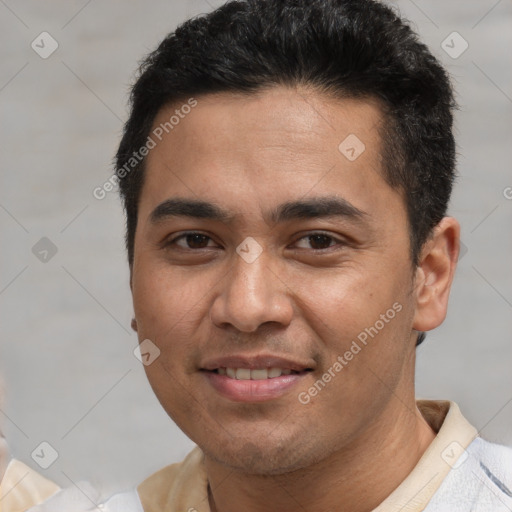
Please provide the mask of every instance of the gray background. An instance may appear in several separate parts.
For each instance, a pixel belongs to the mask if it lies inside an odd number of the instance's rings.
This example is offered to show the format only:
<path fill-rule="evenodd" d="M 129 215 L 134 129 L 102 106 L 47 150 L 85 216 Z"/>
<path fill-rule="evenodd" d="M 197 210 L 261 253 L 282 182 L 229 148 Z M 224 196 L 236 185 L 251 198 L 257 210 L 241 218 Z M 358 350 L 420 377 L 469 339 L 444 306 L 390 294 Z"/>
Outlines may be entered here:
<path fill-rule="evenodd" d="M 0 0 L 0 122 L 0 223 L 1 229 L 0 274 L 0 372 L 3 378 L 5 398 L 1 406 L 0 420 L 14 456 L 65 486 L 86 478 L 107 491 L 135 485 L 155 469 L 182 458 L 192 445 L 162 411 L 145 378 L 142 366 L 133 354 L 137 336 L 129 328 L 132 311 L 123 241 L 124 222 L 119 200 L 112 192 L 102 201 L 93 198 L 92 191 L 112 174 L 111 162 L 126 114 L 127 92 L 139 60 L 182 20 L 222 4 L 213 0 L 175 1 L 52 1 Z M 452 73 L 461 107 L 457 120 L 460 176 L 450 211 L 460 220 L 467 253 L 461 259 L 452 294 L 448 320 L 418 349 L 418 397 L 448 399 L 458 402 L 467 418 L 490 440 L 512 445 L 512 346 L 510 335 L 512 325 L 512 198 L 511 150 L 512 111 L 512 4 L 511 0 L 435 1 L 405 0 L 394 3 Z M 49 442 L 60 455 L 47 471 L 39 468 L 30 454 L 43 441 Z M 48 31 L 60 46 L 48 59 L 42 59 L 30 46 L 42 31 Z M 470 44 L 463 54 L 453 59 L 441 47 L 442 42 L 455 30 Z M 31 249 L 44 236 L 57 247 L 57 253 L 46 262 L 40 261 Z M 451 38 L 447 42 L 457 51 L 462 41 Z"/>

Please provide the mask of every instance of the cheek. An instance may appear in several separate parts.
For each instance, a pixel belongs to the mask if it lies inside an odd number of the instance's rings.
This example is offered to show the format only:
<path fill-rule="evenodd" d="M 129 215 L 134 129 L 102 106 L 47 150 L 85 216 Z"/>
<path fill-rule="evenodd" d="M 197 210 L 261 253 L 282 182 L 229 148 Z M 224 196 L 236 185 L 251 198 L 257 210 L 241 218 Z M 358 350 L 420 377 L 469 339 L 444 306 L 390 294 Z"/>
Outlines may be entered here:
<path fill-rule="evenodd" d="M 296 302 L 302 304 L 300 315 L 304 318 L 306 328 L 311 329 L 321 345 L 322 371 L 326 371 L 342 358 L 343 371 L 332 371 L 338 378 L 334 379 L 341 387 L 361 395 L 370 388 L 382 384 L 376 376 L 389 376 L 392 380 L 399 371 L 404 357 L 408 350 L 413 314 L 405 276 L 398 274 L 375 273 L 362 271 L 342 272 L 313 279 L 302 278 L 299 289 L 301 299 Z"/>
<path fill-rule="evenodd" d="M 135 314 L 139 327 L 139 336 L 141 327 L 148 335 L 151 331 L 156 335 L 162 335 L 163 332 L 182 325 L 186 325 L 202 305 L 201 299 L 205 294 L 206 287 L 201 286 L 201 280 L 192 275 L 188 276 L 180 272 L 171 272 L 167 265 L 156 262 L 142 262 L 134 269 L 133 284 L 132 290 Z"/>
<path fill-rule="evenodd" d="M 201 283 L 193 278 L 185 278 L 182 273 L 173 272 L 159 264 L 149 263 L 140 266 L 133 276 L 133 296 L 135 315 L 137 320 L 139 342 L 148 339 L 158 347 L 159 355 L 152 363 L 144 367 L 148 380 L 161 404 L 170 415 L 192 415 L 191 408 L 189 374 L 194 369 L 189 357 L 194 352 L 194 343 L 197 338 L 197 329 L 204 317 L 204 300 L 205 292 L 200 288 Z"/>
<path fill-rule="evenodd" d="M 358 298 L 350 299 L 346 297 L 342 308 L 332 308 L 328 302 L 324 303 L 324 314 L 320 320 L 316 317 L 314 328 L 324 347 L 324 353 L 320 370 L 308 383 L 308 387 L 299 390 L 302 403 L 307 402 L 311 416 L 316 418 L 329 417 L 338 419 L 330 423 L 326 422 L 326 429 L 330 424 L 334 434 L 339 425 L 343 425 L 346 433 L 357 431 L 364 425 L 372 422 L 382 408 L 390 399 L 402 378 L 408 355 L 411 349 L 409 338 L 412 315 L 408 307 L 399 300 L 392 302 L 393 297 L 382 298 L 382 305 L 361 303 Z"/>
<path fill-rule="evenodd" d="M 393 276 L 386 277 L 386 272 L 374 271 L 367 266 L 363 267 L 353 265 L 352 268 L 337 269 L 323 273 L 317 271 L 309 273 L 303 272 L 290 277 L 290 287 L 295 293 L 295 301 L 302 306 L 301 314 L 307 318 L 308 323 L 317 326 L 320 331 L 325 331 L 328 337 L 336 336 L 341 340 L 355 336 L 365 328 L 371 326 L 397 301 L 403 301 L 403 287 L 393 281 Z"/>

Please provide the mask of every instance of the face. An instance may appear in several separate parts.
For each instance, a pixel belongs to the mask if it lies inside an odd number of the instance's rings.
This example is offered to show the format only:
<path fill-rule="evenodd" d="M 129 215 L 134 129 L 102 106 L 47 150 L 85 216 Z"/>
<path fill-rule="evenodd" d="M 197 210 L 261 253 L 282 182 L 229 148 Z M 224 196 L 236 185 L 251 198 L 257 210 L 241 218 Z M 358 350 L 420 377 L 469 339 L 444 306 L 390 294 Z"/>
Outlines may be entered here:
<path fill-rule="evenodd" d="M 149 339 L 161 353 L 145 370 L 154 391 L 172 420 L 213 460 L 239 470 L 261 474 L 276 474 L 307 466 L 352 443 L 388 410 L 394 394 L 409 393 L 413 386 L 414 335 L 412 330 L 416 308 L 407 219 L 403 197 L 383 181 L 381 164 L 380 111 L 377 102 L 330 98 L 317 92 L 277 87 L 256 94 L 235 96 L 227 93 L 198 97 L 196 106 L 164 135 L 148 155 L 135 238 L 131 283 L 139 341 Z M 154 129 L 168 121 L 180 105 L 163 108 L 155 120 Z"/>

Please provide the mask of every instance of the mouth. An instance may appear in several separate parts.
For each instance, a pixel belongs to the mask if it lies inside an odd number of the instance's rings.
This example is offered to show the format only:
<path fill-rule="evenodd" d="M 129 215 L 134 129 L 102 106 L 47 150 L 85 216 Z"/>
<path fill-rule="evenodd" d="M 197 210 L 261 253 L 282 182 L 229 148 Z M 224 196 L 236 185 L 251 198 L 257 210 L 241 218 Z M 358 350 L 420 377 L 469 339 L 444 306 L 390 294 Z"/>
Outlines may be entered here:
<path fill-rule="evenodd" d="M 310 365 L 278 357 L 264 356 L 257 357 L 229 357 L 206 362 L 200 370 L 211 387 L 221 396 L 235 402 L 260 402 L 277 399 L 288 393 L 315 368 Z"/>
<path fill-rule="evenodd" d="M 298 371 L 287 368 L 280 368 L 276 367 L 270 368 L 253 368 L 255 369 L 245 368 L 221 367 L 211 371 L 219 375 L 225 376 L 231 379 L 242 380 L 266 380 L 294 374 L 299 374 L 310 371 L 312 370 L 308 367 L 302 371 Z"/>

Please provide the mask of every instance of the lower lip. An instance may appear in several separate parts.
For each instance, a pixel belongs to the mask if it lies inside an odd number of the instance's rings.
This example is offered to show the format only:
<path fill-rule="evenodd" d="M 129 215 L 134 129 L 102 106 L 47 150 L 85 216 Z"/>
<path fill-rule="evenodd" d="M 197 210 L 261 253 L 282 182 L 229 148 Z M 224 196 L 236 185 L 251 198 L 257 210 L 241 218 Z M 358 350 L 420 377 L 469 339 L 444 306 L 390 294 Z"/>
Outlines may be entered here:
<path fill-rule="evenodd" d="M 266 379 L 256 380 L 241 380 L 235 379 L 209 371 L 204 371 L 203 373 L 215 390 L 223 396 L 231 400 L 239 402 L 261 402 L 275 399 L 282 396 L 300 381 L 306 374 L 305 372 Z"/>

